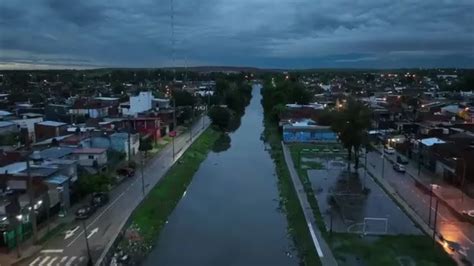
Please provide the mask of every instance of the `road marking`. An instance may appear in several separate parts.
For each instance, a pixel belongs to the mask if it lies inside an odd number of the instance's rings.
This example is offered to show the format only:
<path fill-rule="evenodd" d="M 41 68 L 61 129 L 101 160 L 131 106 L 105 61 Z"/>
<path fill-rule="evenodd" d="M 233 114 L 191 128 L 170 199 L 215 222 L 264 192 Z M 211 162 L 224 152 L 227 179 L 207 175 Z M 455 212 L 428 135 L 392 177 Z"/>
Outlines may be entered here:
<path fill-rule="evenodd" d="M 123 191 L 114 201 L 109 204 L 109 206 L 102 211 L 93 221 L 86 226 L 86 230 L 87 229 L 101 217 L 106 212 L 124 195 L 126 191 Z M 82 231 L 66 246 L 69 247 L 81 236 L 84 231 Z M 136 182 L 137 180 L 133 181 Z"/>
<path fill-rule="evenodd" d="M 54 262 L 54 261 L 58 259 L 58 257 L 53 257 L 51 261 L 46 265 L 48 266 L 52 266 Z"/>
<path fill-rule="evenodd" d="M 74 229 L 66 231 L 65 238 L 64 238 L 65 240 L 73 236 L 75 233 L 80 227 L 78 226 L 77 225 Z"/>
<path fill-rule="evenodd" d="M 322 251 L 318 240 L 315 234 L 312 226 L 311 223 L 308 223 L 308 228 L 309 228 L 312 239 L 315 246 L 318 254 L 320 258 L 324 257 L 324 255 Z"/>
<path fill-rule="evenodd" d="M 28 265 L 32 266 L 30 265 L 35 265 L 35 263 L 37 263 L 41 258 L 42 257 L 38 257 Z"/>
<path fill-rule="evenodd" d="M 66 263 L 66 266 L 68 266 L 72 265 L 73 261 L 77 258 L 76 256 L 72 256 L 70 260 Z"/>
<path fill-rule="evenodd" d="M 69 256 L 65 256 L 61 259 L 60 263 L 62 263 L 66 261 L 68 257 Z"/>
<path fill-rule="evenodd" d="M 87 239 L 88 239 L 93 236 L 93 235 L 99 231 L 99 228 L 97 227 L 92 230 L 91 231 L 87 237 Z"/>
<path fill-rule="evenodd" d="M 41 250 L 40 253 L 62 253 L 63 251 L 63 249 L 49 249 L 45 250 Z"/>
<path fill-rule="evenodd" d="M 39 266 L 43 265 L 45 263 L 49 260 L 50 256 L 46 256 L 39 264 Z"/>

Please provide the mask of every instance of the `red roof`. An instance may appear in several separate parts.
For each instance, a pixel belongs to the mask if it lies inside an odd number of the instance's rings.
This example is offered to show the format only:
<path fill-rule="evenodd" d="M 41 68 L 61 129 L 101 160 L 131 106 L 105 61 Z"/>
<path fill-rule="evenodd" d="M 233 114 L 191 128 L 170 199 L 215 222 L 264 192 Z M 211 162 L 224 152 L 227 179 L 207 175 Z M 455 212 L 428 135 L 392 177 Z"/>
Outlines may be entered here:
<path fill-rule="evenodd" d="M 78 149 L 74 150 L 73 154 L 100 154 L 106 152 L 106 149 L 102 148 L 80 148 L 82 149 Z"/>

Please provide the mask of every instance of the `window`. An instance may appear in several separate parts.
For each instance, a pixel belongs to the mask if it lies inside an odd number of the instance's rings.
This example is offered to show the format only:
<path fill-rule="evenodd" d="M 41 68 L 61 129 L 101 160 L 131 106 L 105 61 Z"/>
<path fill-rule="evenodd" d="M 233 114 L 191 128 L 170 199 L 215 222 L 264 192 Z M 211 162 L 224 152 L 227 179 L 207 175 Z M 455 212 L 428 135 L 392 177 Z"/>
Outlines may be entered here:
<path fill-rule="evenodd" d="M 88 155 L 88 159 L 94 159 L 94 156 L 92 155 Z"/>

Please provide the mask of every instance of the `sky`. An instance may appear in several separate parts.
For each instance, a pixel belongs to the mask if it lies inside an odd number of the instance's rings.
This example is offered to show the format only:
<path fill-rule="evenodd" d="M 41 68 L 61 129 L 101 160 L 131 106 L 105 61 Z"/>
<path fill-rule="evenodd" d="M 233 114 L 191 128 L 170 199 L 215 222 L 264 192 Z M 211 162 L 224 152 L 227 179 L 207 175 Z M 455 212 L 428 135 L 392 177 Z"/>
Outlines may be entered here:
<path fill-rule="evenodd" d="M 107 67 L 159 67 L 212 65 L 223 66 L 246 66 L 266 68 L 358 68 L 447 67 L 474 68 L 474 0 L 239 0 L 173 0 L 173 9 L 169 0 L 0 0 L 0 69 L 17 68 L 84 68 Z M 171 13 L 174 17 L 172 24 Z"/>

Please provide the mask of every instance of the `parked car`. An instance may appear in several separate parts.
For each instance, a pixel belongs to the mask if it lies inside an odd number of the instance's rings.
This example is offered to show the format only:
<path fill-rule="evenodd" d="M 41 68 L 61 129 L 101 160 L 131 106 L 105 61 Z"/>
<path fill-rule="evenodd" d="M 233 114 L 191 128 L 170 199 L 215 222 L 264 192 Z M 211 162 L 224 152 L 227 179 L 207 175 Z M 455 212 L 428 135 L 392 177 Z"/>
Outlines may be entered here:
<path fill-rule="evenodd" d="M 88 205 L 87 205 L 80 207 L 76 212 L 76 219 L 79 220 L 84 220 L 89 218 L 96 210 L 96 208 L 92 206 Z"/>
<path fill-rule="evenodd" d="M 387 154 L 393 154 L 395 153 L 395 149 L 391 147 L 387 146 L 384 148 L 384 152 Z"/>
<path fill-rule="evenodd" d="M 408 164 L 408 160 L 402 156 L 397 156 L 397 163 L 404 164 L 402 165 L 406 165 Z"/>
<path fill-rule="evenodd" d="M 404 165 L 399 163 L 395 163 L 393 166 L 393 169 L 396 171 L 401 173 L 405 173 L 406 171 L 405 167 Z"/>
<path fill-rule="evenodd" d="M 124 168 L 117 169 L 116 173 L 118 174 L 116 175 L 128 177 L 133 177 L 135 174 L 135 170 L 133 168 L 129 167 L 122 167 Z"/>
<path fill-rule="evenodd" d="M 107 193 L 103 192 L 95 192 L 97 193 L 93 193 L 92 196 L 90 205 L 94 207 L 94 208 L 98 208 L 103 206 L 107 204 L 109 200 L 109 197 Z"/>

